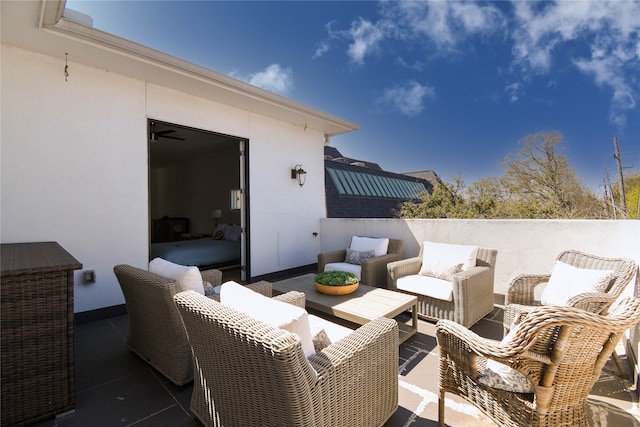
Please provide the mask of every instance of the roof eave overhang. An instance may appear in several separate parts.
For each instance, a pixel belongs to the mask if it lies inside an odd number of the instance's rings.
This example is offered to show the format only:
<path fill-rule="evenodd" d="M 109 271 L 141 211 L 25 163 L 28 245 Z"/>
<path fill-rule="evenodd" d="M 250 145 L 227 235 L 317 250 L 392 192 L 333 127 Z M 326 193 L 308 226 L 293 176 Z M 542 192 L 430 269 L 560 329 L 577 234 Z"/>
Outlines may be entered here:
<path fill-rule="evenodd" d="M 22 23 L 18 24 L 11 18 L 12 23 L 6 22 L 8 9 L 2 11 L 3 43 L 63 58 L 68 53 L 69 60 L 128 76 L 252 112 L 293 124 L 318 130 L 330 137 L 359 129 L 359 125 L 352 122 L 243 82 L 165 53 L 71 20 L 64 17 L 64 0 L 41 0 L 37 16 L 26 14 Z M 28 35 L 11 33 L 25 31 Z M 15 8 L 17 2 L 11 2 Z"/>

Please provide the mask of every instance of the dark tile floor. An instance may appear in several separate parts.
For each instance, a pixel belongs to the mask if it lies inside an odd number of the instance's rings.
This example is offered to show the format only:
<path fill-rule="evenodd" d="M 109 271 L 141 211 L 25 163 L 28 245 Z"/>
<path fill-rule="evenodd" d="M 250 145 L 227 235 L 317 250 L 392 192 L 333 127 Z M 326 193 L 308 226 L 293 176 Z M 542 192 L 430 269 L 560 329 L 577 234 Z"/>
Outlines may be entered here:
<path fill-rule="evenodd" d="M 38 426 L 58 426 L 62 427 L 85 426 L 194 426 L 200 425 L 189 409 L 192 385 L 177 387 L 131 352 L 126 345 L 128 319 L 125 315 L 75 326 L 75 356 L 77 399 L 75 411 L 69 415 L 39 423 Z M 384 426 L 437 426 L 437 349 L 433 323 L 420 321 L 418 334 L 401 346 L 399 365 L 399 409 Z M 614 365 L 610 363 L 606 367 L 600 380 L 594 388 L 590 402 L 593 426 L 640 427 L 637 394 L 631 383 L 620 378 Z M 475 408 L 456 398 L 447 400 L 446 419 L 448 426 L 490 426 L 494 425 Z M 488 338 L 501 338 L 501 309 L 496 310 L 471 328 L 477 333 Z M 408 316 L 402 315 L 398 320 L 409 322 Z"/>

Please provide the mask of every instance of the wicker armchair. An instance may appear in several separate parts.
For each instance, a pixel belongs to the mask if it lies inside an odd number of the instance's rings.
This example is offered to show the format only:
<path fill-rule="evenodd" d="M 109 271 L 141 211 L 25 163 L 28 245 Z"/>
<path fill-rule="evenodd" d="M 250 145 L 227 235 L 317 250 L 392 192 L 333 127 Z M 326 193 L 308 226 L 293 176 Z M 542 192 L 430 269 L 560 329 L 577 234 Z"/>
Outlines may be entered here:
<path fill-rule="evenodd" d="M 427 320 L 450 319 L 468 328 L 492 311 L 494 307 L 494 280 L 497 249 L 478 248 L 476 266 L 468 270 L 453 274 L 453 297 L 452 301 L 435 298 L 430 296 L 403 290 L 398 288 L 398 278 L 406 276 L 417 275 L 421 269 L 422 261 L 423 246 L 421 246 L 419 256 L 394 262 L 388 264 L 388 289 L 413 295 L 418 296 L 418 316 Z"/>
<path fill-rule="evenodd" d="M 398 336 L 397 323 L 391 319 L 379 318 L 361 327 L 342 339 L 330 345 L 307 359 L 304 355 L 299 337 L 287 331 L 270 326 L 222 304 L 191 291 L 177 294 L 174 298 L 184 322 L 194 354 L 194 366 L 197 371 L 191 403 L 191 409 L 205 426 L 260 426 L 381 426 L 396 411 L 398 404 Z"/>
<path fill-rule="evenodd" d="M 360 279 L 363 284 L 376 287 L 386 288 L 387 276 L 387 265 L 389 262 L 396 261 L 401 259 L 404 242 L 403 240 L 389 239 L 387 255 L 366 259 L 361 262 L 360 269 Z M 339 250 L 318 254 L 318 273 L 324 272 L 326 264 L 337 263 L 344 263 L 346 254 L 346 249 Z"/>
<path fill-rule="evenodd" d="M 613 270 L 613 279 L 606 293 L 585 293 L 574 297 L 570 300 L 568 305 L 575 306 L 594 313 L 602 313 L 618 298 L 639 268 L 633 260 L 625 258 L 606 258 L 573 250 L 568 250 L 560 253 L 556 259 L 572 266 L 579 268 L 605 270 Z M 541 305 L 539 293 L 536 289 L 549 281 L 552 274 L 522 274 L 515 277 L 508 282 L 505 298 L 504 323 L 505 333 L 509 331 L 514 322 L 533 307 Z"/>
<path fill-rule="evenodd" d="M 481 337 L 458 324 L 444 319 L 436 324 L 436 334 L 439 346 L 439 425 L 444 427 L 445 403 L 445 392 L 460 396 L 472 403 L 501 426 L 588 426 L 587 413 L 587 398 L 603 367 L 624 332 L 640 322 L 640 300 L 636 298 L 623 299 L 608 315 L 593 314 L 574 307 L 548 306 L 538 307 L 527 314 L 511 340 L 502 344 Z M 525 375 L 533 385 L 534 393 L 517 393 L 487 386 L 479 382 L 479 376 L 484 373 L 488 359 L 505 364 Z"/>
<path fill-rule="evenodd" d="M 183 385 L 193 380 L 193 373 L 190 347 L 185 334 L 181 319 L 172 296 L 182 290 L 178 282 L 129 265 L 116 265 L 114 271 L 124 295 L 128 314 L 129 332 L 127 343 L 131 350 L 177 385 Z M 219 285 L 221 281 L 221 271 L 213 269 L 202 272 L 203 279 L 214 285 Z"/>

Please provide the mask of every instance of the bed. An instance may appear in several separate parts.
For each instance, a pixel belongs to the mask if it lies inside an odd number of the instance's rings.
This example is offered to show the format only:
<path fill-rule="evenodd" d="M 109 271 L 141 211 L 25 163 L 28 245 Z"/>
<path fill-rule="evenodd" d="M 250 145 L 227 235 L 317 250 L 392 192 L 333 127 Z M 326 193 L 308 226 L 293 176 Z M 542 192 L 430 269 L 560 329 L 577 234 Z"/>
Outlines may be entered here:
<path fill-rule="evenodd" d="M 217 239 L 210 237 L 198 239 L 158 243 L 151 243 L 151 259 L 158 257 L 177 264 L 204 267 L 216 267 L 216 268 L 240 264 L 241 252 L 241 245 L 240 241 Z"/>

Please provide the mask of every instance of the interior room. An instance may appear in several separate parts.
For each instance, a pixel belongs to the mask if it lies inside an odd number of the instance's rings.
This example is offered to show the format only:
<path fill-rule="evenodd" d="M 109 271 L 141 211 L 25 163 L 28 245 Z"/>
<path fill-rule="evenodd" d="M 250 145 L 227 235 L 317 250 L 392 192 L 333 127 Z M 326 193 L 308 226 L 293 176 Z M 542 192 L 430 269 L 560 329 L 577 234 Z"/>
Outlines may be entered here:
<path fill-rule="evenodd" d="M 241 175 L 241 150 L 244 140 L 234 137 L 149 119 L 149 188 L 150 260 L 159 257 L 184 265 L 196 265 L 201 268 L 235 268 L 240 265 L 242 246 L 240 231 L 243 204 L 237 202 L 237 190 L 242 188 Z"/>

